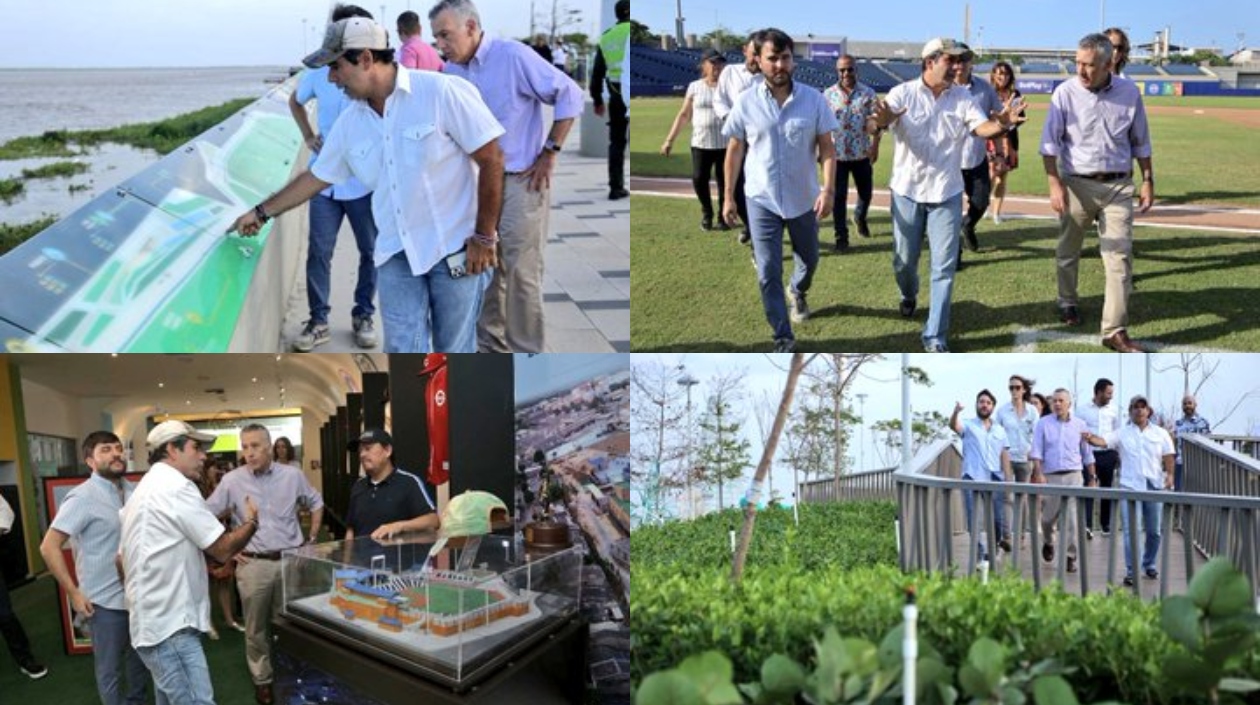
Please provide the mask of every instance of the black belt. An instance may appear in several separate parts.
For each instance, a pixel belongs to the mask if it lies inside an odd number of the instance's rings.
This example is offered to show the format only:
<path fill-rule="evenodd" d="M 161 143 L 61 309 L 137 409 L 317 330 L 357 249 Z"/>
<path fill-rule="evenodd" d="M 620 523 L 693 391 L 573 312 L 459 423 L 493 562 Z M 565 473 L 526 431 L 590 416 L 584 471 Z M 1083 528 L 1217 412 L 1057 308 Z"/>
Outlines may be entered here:
<path fill-rule="evenodd" d="M 1103 182 L 1107 182 L 1127 179 L 1131 177 L 1131 172 L 1098 172 L 1087 174 L 1074 174 L 1078 177 Z"/>
<path fill-rule="evenodd" d="M 241 552 L 243 556 L 250 559 L 256 559 L 273 561 L 277 561 L 281 559 L 281 554 L 278 550 L 273 552 Z"/>

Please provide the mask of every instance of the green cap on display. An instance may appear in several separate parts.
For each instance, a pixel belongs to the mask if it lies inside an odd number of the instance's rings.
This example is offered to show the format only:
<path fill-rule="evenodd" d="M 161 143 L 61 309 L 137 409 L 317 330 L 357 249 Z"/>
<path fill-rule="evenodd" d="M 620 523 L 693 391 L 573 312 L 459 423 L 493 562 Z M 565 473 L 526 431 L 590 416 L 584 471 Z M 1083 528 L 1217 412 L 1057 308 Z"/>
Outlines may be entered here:
<path fill-rule="evenodd" d="M 502 518 L 506 519 L 509 512 L 503 501 L 493 494 L 482 491 L 467 491 L 451 499 L 441 515 L 441 523 L 440 536 L 449 537 L 470 536 L 490 533 L 494 512 L 502 512 Z"/>

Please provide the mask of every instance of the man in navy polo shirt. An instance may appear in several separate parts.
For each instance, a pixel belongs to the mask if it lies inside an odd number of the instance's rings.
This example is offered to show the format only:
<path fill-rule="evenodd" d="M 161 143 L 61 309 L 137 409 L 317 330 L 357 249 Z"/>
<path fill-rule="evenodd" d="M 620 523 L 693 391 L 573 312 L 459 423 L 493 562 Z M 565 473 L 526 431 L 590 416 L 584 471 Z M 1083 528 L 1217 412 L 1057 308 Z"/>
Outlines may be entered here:
<path fill-rule="evenodd" d="M 436 507 L 419 476 L 394 466 L 392 458 L 392 437 L 381 429 L 369 429 L 349 444 L 350 450 L 357 452 L 365 475 L 354 484 L 346 517 L 347 529 L 345 540 L 350 541 L 356 536 L 370 536 L 374 539 L 383 540 L 408 531 L 437 530 L 441 524 Z"/>

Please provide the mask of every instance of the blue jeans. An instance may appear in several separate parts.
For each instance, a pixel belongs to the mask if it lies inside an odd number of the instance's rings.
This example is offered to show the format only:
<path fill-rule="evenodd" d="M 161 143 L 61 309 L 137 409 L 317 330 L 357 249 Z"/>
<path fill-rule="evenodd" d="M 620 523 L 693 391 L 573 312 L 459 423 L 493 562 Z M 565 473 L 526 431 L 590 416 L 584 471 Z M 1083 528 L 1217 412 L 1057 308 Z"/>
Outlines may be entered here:
<path fill-rule="evenodd" d="M 92 641 L 97 688 L 103 705 L 144 705 L 147 700 L 147 685 L 150 675 L 139 655 L 131 646 L 129 628 L 129 613 L 125 610 L 116 610 L 93 605 L 94 611 L 91 619 Z M 125 666 L 127 688 L 124 692 L 122 674 Z"/>
<path fill-rule="evenodd" d="M 950 305 L 960 241 L 961 193 L 940 203 L 919 203 L 909 198 L 892 192 L 892 208 L 894 231 L 894 273 L 902 298 L 917 299 L 919 290 L 918 262 L 925 237 L 929 241 L 931 262 L 930 310 L 922 335 L 923 346 L 945 345 L 949 327 Z"/>
<path fill-rule="evenodd" d="M 1143 571 L 1154 569 L 1156 559 L 1161 543 L 1161 514 L 1162 504 L 1158 502 L 1139 502 L 1145 538 L 1141 566 Z M 1132 553 L 1130 542 L 1130 503 L 1127 499 L 1121 502 L 1124 539 L 1124 547 L 1127 575 L 1134 576 Z M 1147 480 L 1148 490 L 1155 491 L 1163 489 L 1155 486 Z"/>
<path fill-rule="evenodd" d="M 750 229 L 762 301 L 767 320 L 774 332 L 774 339 L 794 339 L 788 315 L 782 280 L 782 231 L 787 228 L 792 246 L 795 265 L 790 285 L 794 292 L 807 293 L 819 260 L 818 225 L 817 218 L 812 210 L 787 220 L 751 200 L 747 202 Z"/>
<path fill-rule="evenodd" d="M 138 647 L 136 651 L 152 675 L 159 692 L 157 700 L 159 705 L 214 705 L 212 684 L 207 662 L 202 648 L 200 632 L 192 628 L 184 628 L 155 646 Z"/>
<path fill-rule="evenodd" d="M 344 218 L 348 218 L 354 233 L 359 253 L 358 282 L 355 291 L 355 305 L 351 315 L 355 317 L 368 317 L 376 311 L 373 302 L 377 274 L 373 259 L 377 230 L 371 211 L 371 194 L 357 199 L 340 201 L 318 194 L 309 203 L 309 245 L 306 266 L 308 303 L 311 321 L 318 323 L 327 323 L 331 307 L 329 301 L 330 296 L 331 264 L 338 234 Z"/>
<path fill-rule="evenodd" d="M 991 540 L 997 541 L 1009 535 L 1009 530 L 1005 519 L 1006 497 L 1006 492 L 995 492 L 992 496 L 992 502 L 989 509 L 988 524 L 976 527 L 977 544 L 980 557 L 988 556 L 987 546 L 978 540 L 979 532 L 989 532 Z M 968 531 L 971 531 L 975 497 L 975 492 L 968 490 L 964 490 L 964 501 Z M 999 473 L 991 473 L 991 477 L 986 481 L 999 482 L 1005 482 L 1005 477 Z M 975 479 L 964 475 L 962 479 L 966 481 L 974 481 Z"/>
<path fill-rule="evenodd" d="M 444 258 L 425 274 L 413 276 L 404 252 L 399 252 L 378 269 L 381 310 L 384 332 L 384 353 L 415 352 L 476 352 L 476 328 L 485 292 L 493 273 L 491 269 L 477 275 L 468 274 L 458 278 L 453 278 Z"/>

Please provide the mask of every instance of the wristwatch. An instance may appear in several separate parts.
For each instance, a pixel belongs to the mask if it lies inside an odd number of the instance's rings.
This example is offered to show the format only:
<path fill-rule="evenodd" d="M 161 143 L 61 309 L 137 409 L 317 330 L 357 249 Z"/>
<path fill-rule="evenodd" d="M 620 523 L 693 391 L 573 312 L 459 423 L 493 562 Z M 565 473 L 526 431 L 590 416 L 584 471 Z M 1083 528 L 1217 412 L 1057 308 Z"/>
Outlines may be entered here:
<path fill-rule="evenodd" d="M 544 147 L 545 150 L 555 153 L 559 153 L 562 149 L 561 145 L 559 144 L 553 139 L 549 137 L 545 142 Z"/>
<path fill-rule="evenodd" d="M 272 218 L 265 211 L 261 203 L 254 207 L 254 214 L 262 225 L 266 223 Z"/>

